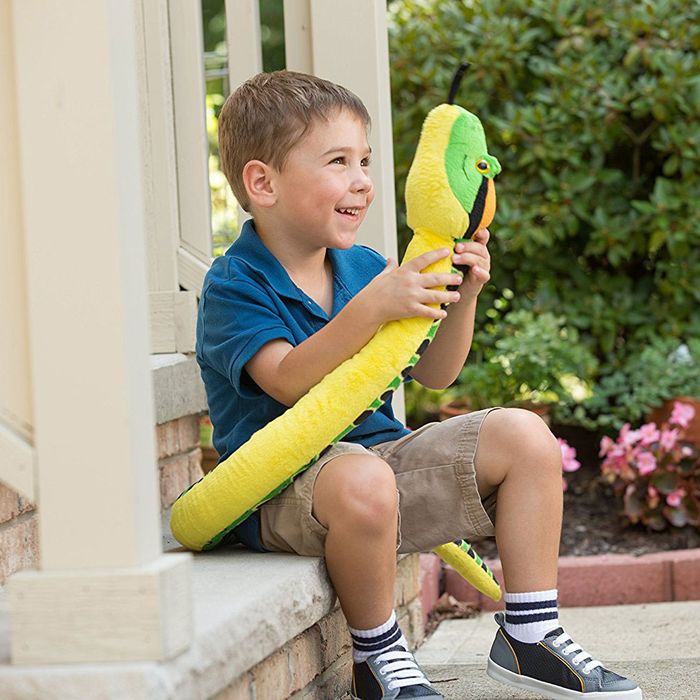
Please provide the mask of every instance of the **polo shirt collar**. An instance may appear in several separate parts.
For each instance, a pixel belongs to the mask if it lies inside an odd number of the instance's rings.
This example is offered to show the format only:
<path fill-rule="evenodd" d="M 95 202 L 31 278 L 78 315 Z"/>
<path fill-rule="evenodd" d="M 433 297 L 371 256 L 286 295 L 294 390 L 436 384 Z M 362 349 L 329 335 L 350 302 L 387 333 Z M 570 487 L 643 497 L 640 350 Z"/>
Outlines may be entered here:
<path fill-rule="evenodd" d="M 256 231 L 252 220 L 248 219 L 244 223 L 238 238 L 227 251 L 225 255 L 240 256 L 252 270 L 256 272 L 281 296 L 304 302 L 303 293 L 293 282 L 285 269 L 261 240 Z"/>
<path fill-rule="evenodd" d="M 239 256 L 245 261 L 247 265 L 272 287 L 279 296 L 298 301 L 313 315 L 326 321 L 330 318 L 323 309 L 292 281 L 287 271 L 261 240 L 256 231 L 252 220 L 248 219 L 243 225 L 239 236 L 226 252 L 226 255 Z M 334 315 L 359 289 L 348 290 L 342 279 L 353 279 L 351 264 L 343 250 L 327 249 L 333 270 L 333 307 Z"/>

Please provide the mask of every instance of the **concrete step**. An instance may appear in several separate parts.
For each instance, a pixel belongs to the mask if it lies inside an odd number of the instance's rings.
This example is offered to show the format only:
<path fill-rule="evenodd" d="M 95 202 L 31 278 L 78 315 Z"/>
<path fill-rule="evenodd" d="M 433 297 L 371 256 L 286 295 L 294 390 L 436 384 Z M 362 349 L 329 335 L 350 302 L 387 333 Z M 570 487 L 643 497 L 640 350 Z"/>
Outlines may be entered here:
<path fill-rule="evenodd" d="M 117 700 L 204 700 L 215 696 L 249 669 L 322 618 L 334 608 L 335 599 L 322 559 L 280 554 L 266 555 L 234 548 L 228 548 L 194 556 L 192 575 L 194 614 L 194 640 L 190 649 L 174 659 L 162 662 L 25 666 L 9 665 L 9 618 L 6 597 L 0 590 L 0 699 L 7 700 L 83 700 L 90 698 Z M 165 552 L 178 548 L 166 527 Z"/>
<path fill-rule="evenodd" d="M 232 683 L 237 677 L 316 622 L 332 609 L 334 600 L 322 560 L 281 554 L 267 556 L 264 567 L 259 566 L 263 554 L 229 550 L 196 556 L 193 568 L 194 640 L 191 649 L 176 658 L 162 663 L 132 663 L 19 666 L 9 666 L 9 623 L 6 602 L 0 595 L 0 697 L 4 700 L 84 700 L 88 698 L 108 698 L 112 700 L 192 700 L 210 698 Z"/>
<path fill-rule="evenodd" d="M 700 601 L 647 604 L 560 609 L 560 621 L 573 639 L 610 669 L 634 679 L 643 691 L 645 700 L 698 700 L 698 679 L 700 672 Z M 525 700 L 543 696 L 508 688 L 486 676 L 486 661 L 497 627 L 490 612 L 469 620 L 445 620 L 416 654 L 418 661 L 447 700 Z"/>
<path fill-rule="evenodd" d="M 275 553 L 261 554 L 242 549 L 229 547 L 193 556 L 192 577 L 194 636 L 191 648 L 174 659 L 158 662 L 15 666 L 9 664 L 9 615 L 6 598 L 0 587 L 0 700 L 287 700 L 326 700 L 343 697 L 349 685 L 351 658 L 350 638 L 322 559 Z M 419 584 L 420 562 L 416 555 L 400 555 L 395 588 L 397 614 L 407 637 L 415 644 L 424 638 Z M 167 512 L 163 515 L 164 552 L 181 551 L 169 531 Z"/>

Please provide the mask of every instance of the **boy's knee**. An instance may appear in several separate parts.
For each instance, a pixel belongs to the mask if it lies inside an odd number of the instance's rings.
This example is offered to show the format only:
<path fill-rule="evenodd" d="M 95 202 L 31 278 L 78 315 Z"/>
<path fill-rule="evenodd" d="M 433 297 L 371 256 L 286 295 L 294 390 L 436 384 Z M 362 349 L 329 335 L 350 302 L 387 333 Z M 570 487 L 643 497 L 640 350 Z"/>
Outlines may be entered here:
<path fill-rule="evenodd" d="M 535 467 L 539 469 L 551 469 L 558 474 L 561 470 L 561 450 L 557 440 L 541 417 L 531 411 L 517 408 L 503 409 L 505 414 L 503 424 L 504 435 L 510 441 L 513 452 L 517 456 L 514 462 L 526 468 Z"/>
<path fill-rule="evenodd" d="M 346 461 L 338 471 L 336 491 L 336 517 L 343 519 L 358 529 L 372 531 L 392 525 L 396 517 L 398 502 L 395 476 L 389 465 L 379 458 L 368 455 Z"/>

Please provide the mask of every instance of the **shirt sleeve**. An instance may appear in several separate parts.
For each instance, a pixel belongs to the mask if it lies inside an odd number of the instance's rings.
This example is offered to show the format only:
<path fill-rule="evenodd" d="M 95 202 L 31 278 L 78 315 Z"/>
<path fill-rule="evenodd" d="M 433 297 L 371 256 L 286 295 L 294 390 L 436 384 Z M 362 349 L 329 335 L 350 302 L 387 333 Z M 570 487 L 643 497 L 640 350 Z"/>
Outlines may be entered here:
<path fill-rule="evenodd" d="M 201 328 L 199 353 L 205 362 L 228 379 L 239 394 L 248 397 L 259 395 L 262 391 L 245 372 L 245 365 L 264 344 L 276 339 L 283 339 L 295 345 L 294 336 L 281 317 L 269 295 L 262 289 L 251 283 L 219 280 L 206 288 L 201 299 L 200 322 Z"/>

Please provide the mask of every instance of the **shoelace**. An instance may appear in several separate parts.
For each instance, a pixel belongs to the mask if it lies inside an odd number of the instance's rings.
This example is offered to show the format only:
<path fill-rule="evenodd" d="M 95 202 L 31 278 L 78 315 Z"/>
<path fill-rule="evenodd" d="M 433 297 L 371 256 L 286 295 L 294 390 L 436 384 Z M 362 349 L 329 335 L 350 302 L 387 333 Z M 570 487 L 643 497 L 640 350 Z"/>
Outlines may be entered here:
<path fill-rule="evenodd" d="M 595 659 L 579 645 L 574 642 L 568 634 L 562 633 L 553 640 L 552 645 L 557 648 L 565 644 L 567 645 L 561 651 L 562 655 L 566 656 L 578 652 L 572 659 L 572 663 L 577 666 L 586 659 L 590 660 L 583 666 L 583 673 L 587 675 L 595 668 L 604 666 L 601 662 Z"/>
<path fill-rule="evenodd" d="M 388 681 L 388 688 L 391 689 L 414 685 L 425 685 L 430 686 L 430 683 L 416 663 L 412 653 L 405 651 L 388 651 L 378 655 L 375 661 L 386 664 L 379 668 L 379 672 L 382 676 L 386 676 Z"/>

